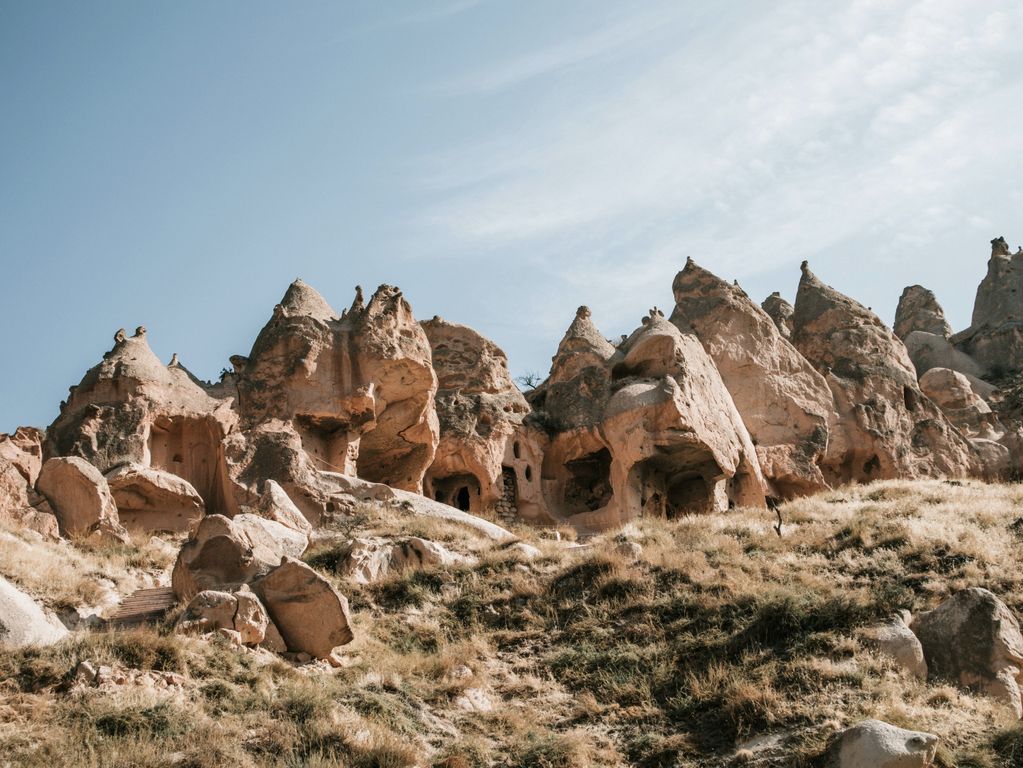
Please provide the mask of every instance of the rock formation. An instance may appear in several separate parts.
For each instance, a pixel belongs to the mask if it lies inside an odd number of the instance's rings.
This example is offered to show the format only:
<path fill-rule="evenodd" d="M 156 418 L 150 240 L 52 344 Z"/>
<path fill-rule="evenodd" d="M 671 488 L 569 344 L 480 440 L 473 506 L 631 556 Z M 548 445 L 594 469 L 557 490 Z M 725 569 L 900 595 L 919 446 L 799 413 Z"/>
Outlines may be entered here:
<path fill-rule="evenodd" d="M 579 309 L 554 359 L 549 379 L 532 394 L 533 405 L 552 436 L 544 456 L 542 478 L 550 515 L 585 529 L 602 529 L 645 514 L 664 516 L 726 508 L 731 505 L 764 506 L 765 486 L 752 441 L 712 360 L 691 330 L 683 333 L 654 308 L 636 331 L 616 349 L 593 327 L 588 308 Z"/>
<path fill-rule="evenodd" d="M 790 339 L 792 330 L 792 317 L 794 313 L 794 307 L 781 296 L 780 292 L 774 292 L 763 301 L 761 306 L 775 324 L 780 334 L 786 339 Z"/>
<path fill-rule="evenodd" d="M 439 434 L 434 399 L 437 386 L 428 339 L 412 315 L 411 307 L 396 287 L 382 285 L 364 307 L 359 299 L 340 317 L 314 289 L 299 280 L 293 283 L 256 340 L 248 357 L 238 359 L 237 387 L 243 427 L 250 428 L 276 419 L 292 425 L 301 437 L 303 448 L 318 469 L 361 476 L 399 488 L 421 492 L 424 473 L 432 462 Z"/>
<path fill-rule="evenodd" d="M 951 335 L 952 330 L 933 292 L 919 285 L 913 285 L 904 289 L 897 306 L 894 329 L 895 335 L 904 340 L 911 332 L 920 331 L 947 338 Z"/>
<path fill-rule="evenodd" d="M 832 394 L 825 379 L 787 340 L 765 310 L 758 306 L 737 286 L 720 279 L 697 265 L 691 258 L 673 282 L 676 305 L 670 320 L 682 329 L 692 328 L 713 360 L 751 436 L 760 464 L 773 496 L 784 498 L 811 493 L 827 486 L 819 465 L 828 446 L 828 421 L 834 408 Z"/>
<path fill-rule="evenodd" d="M 913 621 L 912 629 L 920 640 L 931 677 L 950 680 L 1009 704 L 1017 718 L 1023 716 L 1023 704 L 1019 684 L 1023 671 L 1023 639 L 1017 619 L 1004 603 L 987 589 L 971 588 L 957 593 L 933 610 L 919 614 Z"/>
<path fill-rule="evenodd" d="M 55 514 L 62 535 L 79 538 L 94 537 L 98 540 L 127 541 L 127 533 L 120 524 L 117 509 L 106 479 L 95 466 L 83 459 L 74 457 L 50 458 L 40 472 L 37 484 L 38 491 L 45 496 Z"/>
<path fill-rule="evenodd" d="M 0 650 L 9 651 L 31 646 L 51 645 L 65 638 L 69 633 L 57 618 L 48 613 L 28 595 L 0 576 Z"/>
<path fill-rule="evenodd" d="M 884 478 L 957 476 L 979 471 L 979 459 L 971 445 L 919 389 L 915 369 L 902 342 L 871 311 L 820 281 L 804 262 L 793 319 L 793 344 L 825 377 L 834 395 L 836 413 L 830 429 L 831 439 L 824 462 L 825 477 L 832 482 L 861 482 Z"/>
<path fill-rule="evenodd" d="M 492 510 L 526 519 L 544 519 L 538 479 L 532 467 L 540 465 L 533 439 L 528 436 L 522 421 L 531 408 L 512 380 L 504 351 L 470 328 L 435 317 L 422 325 L 431 346 L 433 366 L 438 378 L 436 404 L 440 426 L 440 437 L 435 456 L 426 478 L 425 494 L 464 511 L 479 512 Z"/>

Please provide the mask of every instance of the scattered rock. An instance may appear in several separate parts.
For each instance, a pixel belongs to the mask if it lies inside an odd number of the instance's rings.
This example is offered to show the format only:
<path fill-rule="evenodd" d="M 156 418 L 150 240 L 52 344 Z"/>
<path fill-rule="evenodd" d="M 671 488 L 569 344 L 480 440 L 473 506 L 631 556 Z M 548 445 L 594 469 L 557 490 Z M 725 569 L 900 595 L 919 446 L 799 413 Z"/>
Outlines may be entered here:
<path fill-rule="evenodd" d="M 334 648 L 351 642 L 354 637 L 352 630 L 347 599 L 331 586 L 326 580 L 307 565 L 290 557 L 285 557 L 282 563 L 252 585 L 254 592 L 260 597 L 289 651 L 296 653 L 307 653 L 318 659 L 329 659 Z"/>
<path fill-rule="evenodd" d="M 47 612 L 29 596 L 0 576 L 0 648 L 7 650 L 17 649 L 32 646 L 46 646 L 55 644 L 67 636 L 68 632 L 58 619 Z"/>
<path fill-rule="evenodd" d="M 38 479 L 37 488 L 46 498 L 54 512 L 63 535 L 83 538 L 92 536 L 124 542 L 129 540 L 126 532 L 120 524 L 117 509 L 106 480 L 97 468 L 84 459 L 76 457 L 62 457 L 49 459 L 43 466 Z"/>
<path fill-rule="evenodd" d="M 450 551 L 438 543 L 417 537 L 412 537 L 395 542 L 388 539 L 361 537 L 349 541 L 337 572 L 359 584 L 368 584 L 379 580 L 390 574 L 410 570 L 420 570 L 431 567 L 442 567 L 471 562 L 472 559 Z"/>
<path fill-rule="evenodd" d="M 927 679 L 927 667 L 922 646 L 919 640 L 909 627 L 910 617 L 906 611 L 893 616 L 888 622 L 866 630 L 865 637 L 867 642 L 892 659 L 900 666 L 919 679 Z"/>
<path fill-rule="evenodd" d="M 825 768 L 925 768 L 932 765 L 938 746 L 938 737 L 928 733 L 908 731 L 878 720 L 866 720 L 837 734 L 825 754 Z"/>
<path fill-rule="evenodd" d="M 978 691 L 1010 705 L 1018 718 L 1023 716 L 1019 679 L 1023 669 L 1023 639 L 1017 619 L 1003 602 L 987 589 L 970 588 L 953 595 L 934 610 L 918 614 L 910 627 L 920 640 L 931 678 L 952 680 L 969 689 Z"/>

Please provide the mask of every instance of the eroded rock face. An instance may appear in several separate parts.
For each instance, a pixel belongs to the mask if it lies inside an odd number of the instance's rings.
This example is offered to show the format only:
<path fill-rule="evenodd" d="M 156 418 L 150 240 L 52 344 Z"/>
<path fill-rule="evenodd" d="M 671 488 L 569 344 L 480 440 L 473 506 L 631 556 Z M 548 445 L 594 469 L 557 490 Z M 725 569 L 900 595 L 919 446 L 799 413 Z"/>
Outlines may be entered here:
<path fill-rule="evenodd" d="M 615 350 L 593 327 L 587 308 L 580 309 L 554 360 L 549 380 L 532 399 L 553 435 L 544 455 L 543 478 L 547 501 L 554 515 L 586 529 L 605 529 L 643 514 L 668 515 L 727 508 L 730 504 L 762 506 L 765 502 L 763 480 L 752 442 L 712 360 L 692 332 L 683 333 L 655 308 L 636 331 Z"/>
<path fill-rule="evenodd" d="M 792 330 L 792 319 L 794 312 L 794 307 L 781 296 L 780 292 L 774 292 L 762 302 L 762 308 L 775 324 L 782 337 L 786 339 L 790 339 Z"/>
<path fill-rule="evenodd" d="M 193 536 L 182 546 L 172 572 L 172 586 L 177 597 L 186 601 L 204 590 L 230 591 L 264 576 L 281 563 L 285 556 L 299 557 L 309 545 L 305 535 L 272 520 L 249 514 L 241 514 L 232 519 L 219 515 L 211 515 L 203 518 Z"/>
<path fill-rule="evenodd" d="M 999 237 L 991 242 L 992 250 L 987 273 L 978 288 L 970 328 L 953 337 L 953 344 L 978 362 L 984 372 L 984 378 L 1000 376 L 1023 368 L 1023 249 L 1012 255 L 1004 238 Z"/>
<path fill-rule="evenodd" d="M 311 568 L 298 560 L 286 557 L 281 564 L 253 584 L 253 590 L 260 597 L 289 651 L 297 653 L 304 652 L 321 659 L 330 659 L 333 649 L 351 642 L 354 638 L 347 599 Z"/>
<path fill-rule="evenodd" d="M 896 312 L 894 331 L 899 338 L 904 339 L 913 331 L 922 331 L 947 339 L 952 333 L 951 327 L 945 318 L 944 313 L 933 292 L 919 285 L 913 285 L 905 288 L 900 298 Z"/>
<path fill-rule="evenodd" d="M 953 370 L 945 368 L 933 368 L 921 376 L 919 383 L 923 393 L 938 405 L 953 424 L 970 436 L 994 438 L 1000 427 L 990 407 L 974 390 L 969 379 L 964 375 Z"/>
<path fill-rule="evenodd" d="M 866 720 L 841 732 L 833 741 L 825 756 L 825 768 L 925 768 L 933 764 L 939 740 L 932 734 L 910 731 L 876 720 Z"/>
<path fill-rule="evenodd" d="M 921 376 L 933 368 L 948 368 L 964 374 L 976 382 L 983 373 L 982 367 L 968 355 L 955 347 L 950 340 L 945 337 L 923 331 L 912 331 L 903 339 L 918 376 Z"/>
<path fill-rule="evenodd" d="M 967 688 L 978 691 L 1008 704 L 1019 718 L 1023 715 L 1019 681 L 1023 668 L 1023 639 L 1017 619 L 1003 602 L 987 589 L 970 588 L 956 594 L 931 611 L 918 614 L 911 628 L 920 640 L 931 677 L 952 680 Z"/>
<path fill-rule="evenodd" d="M 33 646 L 42 646 L 53 645 L 66 637 L 68 632 L 58 619 L 47 612 L 29 596 L 0 576 L 0 650 L 13 650 Z"/>
<path fill-rule="evenodd" d="M 37 482 L 38 491 L 47 499 L 57 519 L 61 535 L 79 538 L 96 537 L 102 540 L 128 541 L 127 533 L 120 524 L 116 505 L 106 480 L 99 470 L 87 461 L 77 457 L 49 459 L 43 466 Z"/>
<path fill-rule="evenodd" d="M 976 454 L 969 442 L 954 429 L 939 409 L 918 388 L 916 372 L 903 344 L 871 311 L 821 282 L 804 263 L 795 306 L 793 344 L 825 377 L 834 396 L 837 411 L 830 427 L 831 438 L 823 467 L 829 482 L 864 482 L 882 478 L 960 476 L 979 469 Z"/>
<path fill-rule="evenodd" d="M 431 344 L 433 365 L 437 373 L 439 384 L 436 400 L 440 426 L 440 441 L 426 478 L 425 495 L 468 512 L 494 511 L 507 498 L 521 517 L 540 518 L 542 506 L 538 480 L 523 455 L 535 442 L 522 420 L 531 409 L 511 378 L 504 352 L 490 341 L 470 328 L 435 318 L 421 324 Z"/>
<path fill-rule="evenodd" d="M 59 528 L 57 520 L 48 502 L 34 490 L 41 467 L 41 443 L 43 435 L 38 429 L 21 427 L 12 435 L 0 434 L 0 524 L 33 530 L 50 539 L 59 538 Z"/>
<path fill-rule="evenodd" d="M 822 460 L 828 445 L 828 422 L 834 407 L 831 391 L 823 376 L 789 343 L 766 311 L 757 305 L 736 285 L 727 283 L 697 265 L 691 258 L 672 284 L 677 305 L 670 320 L 682 329 L 692 328 L 713 360 L 752 438 L 760 464 L 773 496 L 785 498 L 814 492 L 825 488 L 826 484 L 818 463 Z"/>
<path fill-rule="evenodd" d="M 176 475 L 139 464 L 127 464 L 119 467 L 106 474 L 106 479 L 117 508 L 119 519 L 123 525 L 148 531 L 167 531 L 180 532 L 187 531 L 192 523 L 202 517 L 205 512 L 204 502 L 194 487 L 184 479 Z"/>
<path fill-rule="evenodd" d="M 351 308 L 339 316 L 315 290 L 299 280 L 292 284 L 256 340 L 248 358 L 237 358 L 239 404 L 245 426 L 252 427 L 275 419 L 295 425 L 305 450 L 320 469 L 362 476 L 403 489 L 421 491 L 423 477 L 434 456 L 439 430 L 434 403 L 437 381 L 432 367 L 429 341 L 413 317 L 411 308 L 398 289 L 384 284 L 364 306 L 360 290 Z"/>

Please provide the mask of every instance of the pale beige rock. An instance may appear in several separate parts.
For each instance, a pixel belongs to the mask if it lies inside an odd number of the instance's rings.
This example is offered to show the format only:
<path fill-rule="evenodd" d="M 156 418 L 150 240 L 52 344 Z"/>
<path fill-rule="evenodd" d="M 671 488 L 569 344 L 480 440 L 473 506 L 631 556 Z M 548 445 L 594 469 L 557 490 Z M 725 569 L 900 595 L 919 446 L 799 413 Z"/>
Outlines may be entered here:
<path fill-rule="evenodd" d="M 945 318 L 944 313 L 933 292 L 919 285 L 905 287 L 898 304 L 895 318 L 894 333 L 903 340 L 913 331 L 922 331 L 947 339 L 951 334 L 951 327 Z"/>
<path fill-rule="evenodd" d="M 300 434 L 304 448 L 319 469 L 353 474 L 420 493 L 424 475 L 433 458 L 439 430 L 433 398 L 437 387 L 428 340 L 412 314 L 411 307 L 396 287 L 382 285 L 365 306 L 360 291 L 351 308 L 339 316 L 316 291 L 301 281 L 293 283 L 256 340 L 248 357 L 239 359 L 237 384 L 244 423 L 250 427 L 275 419 L 291 423 Z"/>
<path fill-rule="evenodd" d="M 353 637 L 347 599 L 333 588 L 325 579 L 304 563 L 286 557 L 282 564 L 252 585 L 254 592 L 260 597 L 289 651 L 296 653 L 307 653 L 319 659 L 329 659 L 334 648 L 351 642 Z"/>
<path fill-rule="evenodd" d="M 126 464 L 108 472 L 106 478 L 122 524 L 130 528 L 137 528 L 147 532 L 164 531 L 180 532 L 189 530 L 192 523 L 202 517 L 205 511 L 204 502 L 194 487 L 184 479 L 176 475 L 139 464 Z"/>
<path fill-rule="evenodd" d="M 908 731 L 878 720 L 866 720 L 841 732 L 834 738 L 827 751 L 824 764 L 828 768 L 926 768 L 933 764 L 939 740 L 936 736 L 923 732 Z"/>
<path fill-rule="evenodd" d="M 222 628 L 234 629 L 234 617 L 237 611 L 238 602 L 234 595 L 228 592 L 212 590 L 204 590 L 195 595 L 189 602 L 177 623 L 176 629 L 180 632 L 212 632 Z"/>
<path fill-rule="evenodd" d="M 969 379 L 964 375 L 953 370 L 945 368 L 932 368 L 921 376 L 919 383 L 922 392 L 939 406 L 951 422 L 968 436 L 995 439 L 1004 431 L 988 403 L 975 393 Z"/>
<path fill-rule="evenodd" d="M 420 570 L 433 567 L 443 567 L 472 562 L 471 558 L 452 552 L 439 543 L 416 537 L 395 541 L 378 537 L 358 537 L 348 543 L 338 569 L 339 574 L 357 583 L 368 584 L 379 580 L 390 574 L 411 570 Z"/>
<path fill-rule="evenodd" d="M 67 637 L 68 632 L 58 619 L 45 611 L 39 604 L 0 575 L 0 650 L 12 650 L 34 646 L 45 646 L 52 645 Z"/>
<path fill-rule="evenodd" d="M 21 427 L 12 435 L 0 434 L 0 524 L 16 529 L 34 530 L 45 538 L 52 540 L 59 538 L 59 525 L 48 502 L 33 489 L 41 467 L 41 447 L 42 433 L 37 429 Z"/>
<path fill-rule="evenodd" d="M 864 482 L 882 478 L 960 476 L 979 470 L 979 460 L 973 447 L 919 389 L 914 368 L 904 345 L 871 311 L 821 282 L 804 263 L 795 306 L 793 344 L 825 376 L 834 396 L 837 409 L 829 428 L 831 437 L 823 465 L 826 479 L 831 483 Z"/>
<path fill-rule="evenodd" d="M 266 574 L 280 563 L 285 556 L 300 556 L 308 546 L 308 539 L 301 533 L 273 521 L 255 515 L 243 514 L 231 519 L 218 515 L 204 517 L 193 536 L 182 546 L 172 572 L 172 586 L 179 599 L 189 599 L 200 591 L 236 588 Z"/>
<path fill-rule="evenodd" d="M 308 536 L 312 533 L 313 527 L 284 490 L 276 481 L 269 479 L 264 486 L 264 491 L 256 508 L 257 514 L 274 521 Z"/>
<path fill-rule="evenodd" d="M 907 617 L 903 612 L 893 616 L 888 622 L 867 629 L 864 634 L 867 643 L 895 661 L 898 665 L 919 679 L 927 679 L 927 667 L 921 643 L 908 625 Z"/>
<path fill-rule="evenodd" d="M 919 613 L 910 627 L 920 640 L 931 677 L 952 680 L 969 689 L 976 690 L 1008 704 L 1019 718 L 1023 713 L 1019 682 L 1023 667 L 1023 639 L 1017 619 L 1004 603 L 987 589 L 969 588 L 954 595 L 931 611 Z"/>
<path fill-rule="evenodd" d="M 32 427 L 18 427 L 13 434 L 0 433 L 0 463 L 6 462 L 12 465 L 30 486 L 34 486 L 42 466 L 42 442 L 45 436 L 42 431 Z"/>
<path fill-rule="evenodd" d="M 120 525 L 116 506 L 106 480 L 97 468 L 85 460 L 77 457 L 52 458 L 43 465 L 37 483 L 37 490 L 45 496 L 57 518 L 61 534 L 73 537 L 88 537 L 99 534 L 104 539 L 128 541 L 127 534 Z"/>
<path fill-rule="evenodd" d="M 715 363 L 755 446 L 760 465 L 774 497 L 785 498 L 812 493 L 827 487 L 818 463 L 822 460 L 828 445 L 828 420 L 834 409 L 833 397 L 825 379 L 784 337 L 767 313 L 750 299 L 740 287 L 718 278 L 689 259 L 685 267 L 675 278 L 673 288 L 676 304 L 671 320 L 683 330 L 692 328 Z"/>
<path fill-rule="evenodd" d="M 233 620 L 233 628 L 238 631 L 244 644 L 251 645 L 260 644 L 265 640 L 267 628 L 269 624 L 269 617 L 263 605 L 247 585 L 243 585 L 234 595 L 237 602 L 237 608 Z"/>

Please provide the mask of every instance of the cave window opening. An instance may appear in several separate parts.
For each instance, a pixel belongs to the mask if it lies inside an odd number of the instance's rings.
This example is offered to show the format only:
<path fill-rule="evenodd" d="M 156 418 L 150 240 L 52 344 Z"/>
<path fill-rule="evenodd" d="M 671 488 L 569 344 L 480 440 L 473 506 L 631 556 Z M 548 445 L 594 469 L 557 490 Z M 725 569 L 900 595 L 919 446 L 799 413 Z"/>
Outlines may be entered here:
<path fill-rule="evenodd" d="M 611 454 L 606 448 L 583 457 L 566 463 L 570 476 L 565 489 L 565 502 L 569 509 L 576 511 L 595 511 L 607 505 L 611 500 L 613 494 L 610 481 Z"/>
<path fill-rule="evenodd" d="M 525 468 L 524 473 L 526 481 L 532 481 L 532 468 L 528 464 Z"/>
<path fill-rule="evenodd" d="M 521 448 L 520 443 L 517 441 L 513 443 L 513 454 L 515 459 L 521 459 Z"/>
<path fill-rule="evenodd" d="M 463 511 L 469 511 L 470 507 L 470 493 L 468 487 L 463 486 L 458 489 L 455 500 L 457 508 Z"/>

